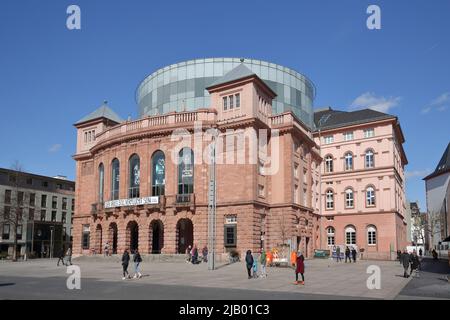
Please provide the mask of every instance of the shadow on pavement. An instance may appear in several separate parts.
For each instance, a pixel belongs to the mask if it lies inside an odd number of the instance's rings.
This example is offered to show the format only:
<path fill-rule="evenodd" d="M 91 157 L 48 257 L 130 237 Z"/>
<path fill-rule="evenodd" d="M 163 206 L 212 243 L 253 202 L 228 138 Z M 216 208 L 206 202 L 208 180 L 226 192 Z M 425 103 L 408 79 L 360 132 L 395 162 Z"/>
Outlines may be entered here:
<path fill-rule="evenodd" d="M 0 283 L 0 287 L 11 286 L 15 285 L 15 283 Z"/>

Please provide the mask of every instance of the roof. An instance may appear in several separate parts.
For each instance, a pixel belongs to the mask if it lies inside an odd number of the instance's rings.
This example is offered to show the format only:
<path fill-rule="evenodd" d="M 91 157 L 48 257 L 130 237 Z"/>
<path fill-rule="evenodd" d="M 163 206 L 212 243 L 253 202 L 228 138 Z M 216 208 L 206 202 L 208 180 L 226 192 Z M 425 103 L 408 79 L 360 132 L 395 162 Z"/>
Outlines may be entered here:
<path fill-rule="evenodd" d="M 348 112 L 344 111 L 333 110 L 332 108 L 328 107 L 328 108 L 319 110 L 314 113 L 314 121 L 316 128 L 321 130 L 332 129 L 346 126 L 351 125 L 361 124 L 370 122 L 387 119 L 396 118 L 395 116 L 384 113 L 370 109 L 366 109 Z"/>
<path fill-rule="evenodd" d="M 82 123 L 96 119 L 103 118 L 105 118 L 113 121 L 119 123 L 123 121 L 116 113 L 107 106 L 107 102 L 105 101 L 100 107 L 93 112 L 81 119 L 77 122 L 75 123 L 76 125 Z"/>
<path fill-rule="evenodd" d="M 212 83 L 209 87 L 211 87 L 222 84 L 241 79 L 246 78 L 252 76 L 256 76 L 256 74 L 247 67 L 242 63 Z"/>
<path fill-rule="evenodd" d="M 446 149 L 443 154 L 434 172 L 423 179 L 426 180 L 442 174 L 445 173 L 450 172 L 450 142 L 449 142 Z"/>

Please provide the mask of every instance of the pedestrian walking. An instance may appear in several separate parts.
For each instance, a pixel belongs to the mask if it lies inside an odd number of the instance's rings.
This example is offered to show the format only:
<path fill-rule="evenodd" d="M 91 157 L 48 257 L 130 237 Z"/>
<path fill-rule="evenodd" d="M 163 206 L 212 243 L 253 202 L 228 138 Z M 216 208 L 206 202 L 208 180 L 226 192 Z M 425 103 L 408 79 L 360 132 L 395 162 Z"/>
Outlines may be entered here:
<path fill-rule="evenodd" d="M 419 250 L 419 254 L 420 258 L 422 258 L 423 252 L 421 247 Z"/>
<path fill-rule="evenodd" d="M 252 255 L 251 250 L 247 250 L 245 260 L 246 264 L 248 276 L 248 279 L 251 279 L 252 277 L 251 272 L 253 265 L 254 260 Z"/>
<path fill-rule="evenodd" d="M 414 250 L 410 257 L 411 267 L 410 265 L 411 270 L 410 271 L 411 276 L 416 275 L 417 275 L 418 270 L 420 267 L 420 261 L 418 256 L 415 250 Z"/>
<path fill-rule="evenodd" d="M 351 264 L 351 258 L 350 256 L 351 252 L 349 247 L 347 245 L 345 252 L 345 262 L 346 264 L 348 259 Z"/>
<path fill-rule="evenodd" d="M 195 244 L 192 250 L 192 254 L 191 261 L 192 259 L 192 264 L 198 264 L 198 250 L 196 245 Z"/>
<path fill-rule="evenodd" d="M 355 247 L 353 247 L 351 251 L 353 262 L 356 263 L 357 252 Z"/>
<path fill-rule="evenodd" d="M 64 260 L 65 256 L 65 252 L 64 248 L 62 248 L 59 253 L 58 258 L 57 266 L 59 266 L 59 264 L 61 261 L 63 265 L 66 265 Z"/>
<path fill-rule="evenodd" d="M 134 277 L 135 278 L 141 278 L 142 276 L 142 274 L 140 272 L 140 264 L 142 261 L 142 259 L 138 249 L 136 249 L 135 252 L 133 259 L 135 272 Z"/>
<path fill-rule="evenodd" d="M 402 265 L 404 269 L 404 277 L 407 278 L 409 277 L 408 272 L 408 271 L 410 264 L 410 260 L 411 260 L 410 256 L 406 250 L 405 248 L 401 256 L 401 259 Z"/>
<path fill-rule="evenodd" d="M 340 248 L 338 245 L 336 248 L 336 262 L 340 262 L 341 261 Z"/>
<path fill-rule="evenodd" d="M 260 260 L 261 268 L 261 272 L 260 276 L 263 277 L 267 277 L 266 269 L 267 257 L 266 253 L 264 249 L 261 250 Z"/>
<path fill-rule="evenodd" d="M 202 250 L 203 263 L 204 262 L 208 262 L 208 249 L 206 245 L 205 245 Z"/>
<path fill-rule="evenodd" d="M 128 267 L 130 259 L 130 255 L 129 254 L 128 249 L 125 249 L 125 250 L 122 256 L 122 260 L 123 272 L 123 277 L 122 279 L 124 280 L 128 278 L 130 278 L 130 276 L 128 272 Z"/>
<path fill-rule="evenodd" d="M 295 272 L 295 284 L 299 284 L 304 285 L 305 280 L 304 275 L 305 270 L 304 261 L 304 256 L 303 256 L 300 251 L 297 255 L 296 267 Z M 302 278 L 302 280 L 300 283 L 298 280 L 298 274 L 300 274 Z"/>
<path fill-rule="evenodd" d="M 253 263 L 252 267 L 253 271 L 253 278 L 257 278 L 258 276 L 258 265 L 257 261 L 258 261 L 257 259 L 253 258 Z"/>
<path fill-rule="evenodd" d="M 69 247 L 66 253 L 66 265 L 72 265 L 71 259 L 72 257 L 72 251 L 71 247 Z"/>
<path fill-rule="evenodd" d="M 400 264 L 402 264 L 402 260 L 401 257 L 402 253 L 401 250 L 397 250 L 397 260 L 398 260 Z"/>
<path fill-rule="evenodd" d="M 104 253 L 105 257 L 109 256 L 109 242 L 106 242 L 104 249 Z"/>
<path fill-rule="evenodd" d="M 438 255 L 435 249 L 433 249 L 432 252 L 433 260 L 438 260 Z"/>
<path fill-rule="evenodd" d="M 186 248 L 186 263 L 190 263 L 191 261 L 191 251 L 192 249 L 190 245 Z"/>

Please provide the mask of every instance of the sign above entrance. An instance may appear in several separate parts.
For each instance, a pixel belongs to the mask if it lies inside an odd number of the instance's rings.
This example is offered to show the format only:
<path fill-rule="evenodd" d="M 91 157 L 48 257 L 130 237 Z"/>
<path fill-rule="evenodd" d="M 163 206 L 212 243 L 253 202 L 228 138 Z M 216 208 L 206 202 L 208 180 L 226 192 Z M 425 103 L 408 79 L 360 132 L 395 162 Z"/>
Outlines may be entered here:
<path fill-rule="evenodd" d="M 143 205 L 150 204 L 158 204 L 159 202 L 159 197 L 154 197 L 134 198 L 128 199 L 124 199 L 116 200 L 105 202 L 104 207 L 105 208 L 111 208 L 129 206 Z"/>

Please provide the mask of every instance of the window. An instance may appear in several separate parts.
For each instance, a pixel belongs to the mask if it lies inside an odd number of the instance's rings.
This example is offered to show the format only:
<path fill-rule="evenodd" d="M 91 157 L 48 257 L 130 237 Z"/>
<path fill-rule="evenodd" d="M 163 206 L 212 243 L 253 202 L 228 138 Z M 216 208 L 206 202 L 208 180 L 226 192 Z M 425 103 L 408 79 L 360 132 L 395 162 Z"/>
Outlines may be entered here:
<path fill-rule="evenodd" d="M 331 189 L 326 191 L 326 209 L 333 209 L 334 207 L 334 197 L 333 192 Z"/>
<path fill-rule="evenodd" d="M 344 140 L 347 141 L 353 140 L 354 138 L 353 132 L 347 132 L 345 133 L 344 134 Z"/>
<path fill-rule="evenodd" d="M 192 194 L 194 191 L 194 154 L 191 149 L 186 147 L 180 150 L 179 154 L 178 183 L 178 194 L 182 195 L 183 194 Z"/>
<path fill-rule="evenodd" d="M 75 199 L 72 199 L 71 202 L 71 207 L 72 213 L 74 211 L 75 207 Z"/>
<path fill-rule="evenodd" d="M 353 155 L 349 152 L 345 154 L 344 159 L 345 166 L 345 170 L 353 170 Z"/>
<path fill-rule="evenodd" d="M 10 215 L 11 209 L 9 206 L 5 206 L 4 208 L 4 212 L 3 214 L 4 220 L 6 220 L 10 219 Z"/>
<path fill-rule="evenodd" d="M 10 225 L 8 224 L 4 224 L 3 226 L 2 239 L 5 240 L 9 240 L 10 232 Z"/>
<path fill-rule="evenodd" d="M 364 132 L 364 138 L 369 138 L 374 137 L 374 129 L 372 128 L 368 129 L 365 129 Z"/>
<path fill-rule="evenodd" d="M 327 221 L 334 221 L 334 216 L 327 216 Z"/>
<path fill-rule="evenodd" d="M 42 208 L 46 208 L 47 204 L 47 195 L 41 195 L 41 206 Z"/>
<path fill-rule="evenodd" d="M 260 197 L 264 197 L 265 195 L 265 190 L 264 185 L 258 185 L 258 194 Z"/>
<path fill-rule="evenodd" d="M 239 108 L 240 108 L 240 94 L 236 94 L 235 97 L 235 104 L 236 106 L 234 107 Z"/>
<path fill-rule="evenodd" d="M 22 234 L 23 226 L 21 225 L 17 225 L 16 233 L 17 239 L 18 240 L 22 240 Z"/>
<path fill-rule="evenodd" d="M 352 189 L 346 189 L 345 192 L 345 204 L 346 208 L 353 208 L 354 206 L 354 194 Z"/>
<path fill-rule="evenodd" d="M 7 204 L 11 204 L 11 190 L 5 190 L 5 198 L 4 203 Z"/>
<path fill-rule="evenodd" d="M 307 171 L 305 168 L 303 171 L 303 183 L 306 184 L 307 184 Z"/>
<path fill-rule="evenodd" d="M 41 210 L 40 219 L 42 221 L 46 221 L 46 210 Z"/>
<path fill-rule="evenodd" d="M 298 194 L 299 192 L 298 185 L 295 185 L 294 190 L 294 203 L 298 203 Z"/>
<path fill-rule="evenodd" d="M 230 97 L 229 95 L 229 108 L 230 110 L 233 109 L 234 105 L 234 98 L 232 94 Z"/>
<path fill-rule="evenodd" d="M 368 230 L 367 228 L 368 245 L 376 245 L 376 228 L 373 226 L 369 226 Z"/>
<path fill-rule="evenodd" d="M 324 139 L 324 144 L 330 144 L 334 142 L 334 138 L 331 134 L 330 136 L 325 136 Z"/>
<path fill-rule="evenodd" d="M 62 210 L 67 210 L 67 198 L 64 198 L 63 196 L 62 201 Z"/>
<path fill-rule="evenodd" d="M 26 181 L 27 186 L 28 185 L 32 185 L 32 178 L 27 178 Z"/>
<path fill-rule="evenodd" d="M 294 177 L 298 178 L 298 164 L 294 164 Z"/>
<path fill-rule="evenodd" d="M 104 196 L 104 167 L 103 163 L 100 163 L 98 171 L 99 172 L 99 176 L 98 195 L 98 199 L 99 203 L 103 203 L 104 201 L 103 194 Z M 63 209 L 65 210 L 64 207 Z"/>
<path fill-rule="evenodd" d="M 307 189 L 303 189 L 303 205 L 306 206 L 307 206 L 307 196 L 306 198 L 307 194 Z"/>
<path fill-rule="evenodd" d="M 19 205 L 23 205 L 24 199 L 24 192 L 19 191 L 18 194 L 18 201 Z"/>
<path fill-rule="evenodd" d="M 42 181 L 42 186 L 44 187 L 48 187 L 48 181 Z"/>
<path fill-rule="evenodd" d="M 374 166 L 374 152 L 371 150 L 367 150 L 365 156 L 365 167 L 368 168 L 373 168 Z"/>
<path fill-rule="evenodd" d="M 354 227 L 350 226 L 345 229 L 346 241 L 346 245 L 356 245 L 356 231 Z"/>
<path fill-rule="evenodd" d="M 129 160 L 129 188 L 128 197 L 131 198 L 139 198 L 140 194 L 139 190 L 140 188 L 140 160 L 139 155 L 133 154 Z"/>
<path fill-rule="evenodd" d="M 228 97 L 223 97 L 223 110 L 226 111 L 228 106 Z"/>
<path fill-rule="evenodd" d="M 118 200 L 119 198 L 120 177 L 120 164 L 118 159 L 114 159 L 112 162 L 111 169 L 111 178 L 112 176 L 111 185 L 111 200 Z"/>
<path fill-rule="evenodd" d="M 366 190 L 366 205 L 369 206 L 375 206 L 375 191 L 373 187 L 368 187 Z"/>
<path fill-rule="evenodd" d="M 35 205 L 35 195 L 36 197 L 35 193 L 30 193 L 30 199 L 29 203 L 30 201 L 30 206 L 34 207 Z"/>
<path fill-rule="evenodd" d="M 53 209 L 57 209 L 57 196 L 53 196 L 52 199 L 52 207 Z"/>
<path fill-rule="evenodd" d="M 236 247 L 237 245 L 237 224 L 226 224 L 224 227 L 225 243 L 225 247 Z"/>
<path fill-rule="evenodd" d="M 328 227 L 327 230 L 327 240 L 328 246 L 332 246 L 335 245 L 335 229 L 332 227 Z"/>
<path fill-rule="evenodd" d="M 56 222 L 56 216 L 57 212 L 56 211 L 52 211 L 51 214 L 51 220 L 52 222 Z"/>
<path fill-rule="evenodd" d="M 85 250 L 89 249 L 90 231 L 90 226 L 88 225 L 83 225 L 82 232 L 82 249 Z"/>
<path fill-rule="evenodd" d="M 29 212 L 28 219 L 30 221 L 34 221 L 34 219 L 35 209 L 31 208 L 29 208 Z"/>
<path fill-rule="evenodd" d="M 62 216 L 61 222 L 64 224 L 65 224 L 67 220 L 66 217 L 67 215 L 65 211 L 64 213 L 63 211 Z"/>
<path fill-rule="evenodd" d="M 333 172 L 333 159 L 331 155 L 329 155 L 325 157 L 325 169 L 326 173 L 330 173 Z"/>

